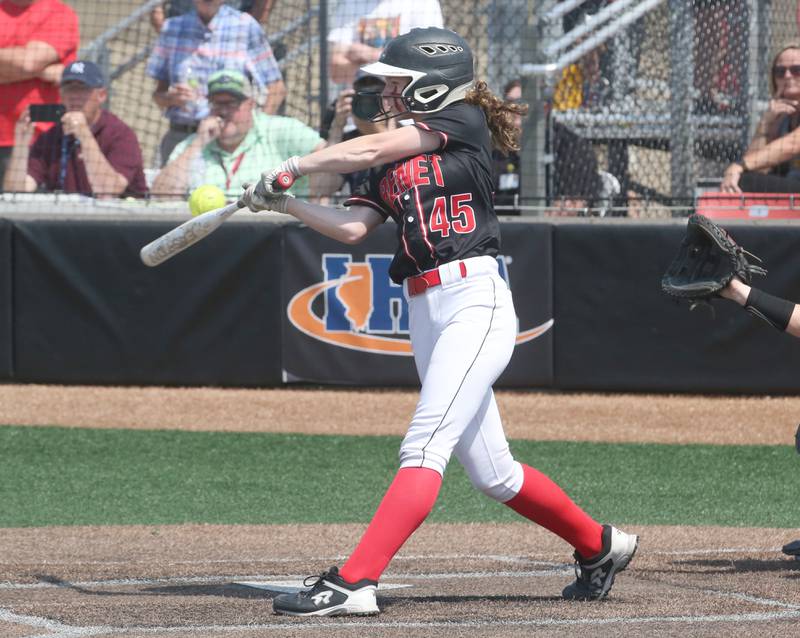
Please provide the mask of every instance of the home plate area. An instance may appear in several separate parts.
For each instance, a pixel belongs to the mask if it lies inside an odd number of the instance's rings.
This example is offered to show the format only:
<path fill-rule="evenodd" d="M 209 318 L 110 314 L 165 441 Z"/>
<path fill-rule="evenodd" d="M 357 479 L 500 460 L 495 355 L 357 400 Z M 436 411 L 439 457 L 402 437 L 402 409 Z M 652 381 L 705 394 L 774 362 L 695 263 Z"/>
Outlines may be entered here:
<path fill-rule="evenodd" d="M 298 580 L 278 581 L 245 581 L 234 583 L 236 585 L 267 591 L 273 594 L 286 593 L 296 593 L 306 588 L 302 580 Z M 412 585 L 404 584 L 379 583 L 378 587 L 378 591 L 382 593 L 394 589 L 410 587 Z"/>
<path fill-rule="evenodd" d="M 607 601 L 582 603 L 561 600 L 560 591 L 575 578 L 568 547 L 547 533 L 515 525 L 440 525 L 423 527 L 391 565 L 379 586 L 378 601 L 382 614 L 373 617 L 299 618 L 273 615 L 271 597 L 301 589 L 305 576 L 343 561 L 344 556 L 325 553 L 321 543 L 293 545 L 287 534 L 305 530 L 267 527 L 229 528 L 209 526 L 160 528 L 157 544 L 148 543 L 146 530 L 86 528 L 83 534 L 73 528 L 46 555 L 35 542 L 54 539 L 55 530 L 1 530 L 29 538 L 16 540 L 17 558 L 7 553 L 6 542 L 0 541 L 0 636 L 11 638 L 81 638 L 85 636 L 183 637 L 262 636 L 474 636 L 573 635 L 583 631 L 601 635 L 650 636 L 717 636 L 739 631 L 759 635 L 792 635 L 800 622 L 800 563 L 779 552 L 787 540 L 787 530 L 661 527 L 631 527 L 643 540 L 630 568 L 619 576 Z M 357 538 L 357 527 L 325 526 L 326 537 L 337 549 Z"/>

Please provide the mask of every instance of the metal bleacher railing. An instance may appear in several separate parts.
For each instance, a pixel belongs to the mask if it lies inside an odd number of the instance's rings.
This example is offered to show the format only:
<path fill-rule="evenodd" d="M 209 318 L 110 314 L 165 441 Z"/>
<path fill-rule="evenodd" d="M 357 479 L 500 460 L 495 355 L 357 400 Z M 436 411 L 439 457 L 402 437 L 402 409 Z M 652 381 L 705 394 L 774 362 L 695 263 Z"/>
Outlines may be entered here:
<path fill-rule="evenodd" d="M 700 179 L 721 175 L 725 165 L 738 157 L 749 141 L 752 130 L 768 98 L 766 82 L 772 38 L 772 25 L 781 18 L 773 12 L 771 0 L 724 0 L 705 2 L 689 0 L 619 0 L 605 4 L 582 0 L 554 3 L 549 0 L 535 0 L 532 40 L 536 43 L 520 70 L 527 79 L 525 96 L 532 106 L 523 152 L 522 198 L 535 206 L 552 201 L 553 155 L 548 146 L 555 121 L 564 124 L 581 137 L 590 141 L 604 154 L 608 169 L 622 184 L 614 205 L 627 208 L 632 197 L 679 211 L 690 210 Z M 569 109 L 549 108 L 564 70 L 602 49 L 606 68 L 600 71 L 613 76 L 600 100 Z M 581 15 L 576 26 L 564 32 L 563 19 L 572 12 Z"/>

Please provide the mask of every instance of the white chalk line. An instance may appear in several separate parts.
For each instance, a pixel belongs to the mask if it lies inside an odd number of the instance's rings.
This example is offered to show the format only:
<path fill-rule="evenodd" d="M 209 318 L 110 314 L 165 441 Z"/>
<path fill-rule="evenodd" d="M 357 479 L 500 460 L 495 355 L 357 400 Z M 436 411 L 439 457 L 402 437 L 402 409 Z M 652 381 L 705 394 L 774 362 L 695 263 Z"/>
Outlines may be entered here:
<path fill-rule="evenodd" d="M 683 624 L 759 622 L 785 620 L 800 618 L 800 611 L 783 611 L 785 612 L 729 614 L 693 616 L 663 616 L 560 619 L 498 620 L 493 619 L 460 621 L 405 621 L 357 621 L 333 619 L 323 625 L 317 622 L 306 624 L 300 622 L 248 625 L 202 625 L 147 627 L 130 626 L 126 627 L 102 626 L 68 627 L 58 624 L 52 626 L 58 633 L 30 638 L 81 638 L 106 634 L 121 635 L 129 634 L 204 633 L 243 633 L 291 630 L 295 632 L 306 630 L 311 631 L 345 629 L 360 627 L 372 629 L 482 628 L 489 627 L 557 627 L 600 626 L 624 624 L 628 627 L 632 624 L 659 624 L 668 623 Z"/>
<path fill-rule="evenodd" d="M 722 597 L 727 597 L 767 606 L 781 607 L 787 610 L 792 610 L 800 612 L 800 605 L 797 604 L 744 594 L 737 592 L 728 592 L 720 590 L 710 589 L 701 590 L 706 593 L 715 594 Z"/>
<path fill-rule="evenodd" d="M 263 563 L 290 564 L 301 562 L 314 563 L 341 562 L 347 559 L 348 555 L 333 555 L 292 558 L 280 557 L 250 557 L 230 559 L 208 559 L 160 561 L 159 565 L 166 566 L 184 565 L 189 566 L 219 564 Z M 418 555 L 396 555 L 392 562 L 426 560 L 467 560 L 505 562 L 515 564 L 554 564 L 553 561 L 538 560 L 532 555 L 441 554 L 422 554 Z M 704 548 L 681 550 L 648 550 L 648 554 L 660 556 L 682 556 L 741 553 L 774 554 L 782 554 L 781 547 L 741 547 L 739 548 Z M 47 566 L 102 566 L 152 564 L 157 558 L 148 559 L 110 560 L 47 561 Z M 42 562 L 23 562 L 19 561 L 9 562 L 0 561 L 0 566 L 40 565 Z"/>
<path fill-rule="evenodd" d="M 785 611 L 774 612 L 693 616 L 670 616 L 575 619 L 563 620 L 553 619 L 510 621 L 489 619 L 481 621 L 379 622 L 347 621 L 330 627 L 424 628 L 451 627 L 523 627 L 599 625 L 622 623 L 675 623 L 760 622 L 800 618 L 800 605 L 737 593 L 711 589 L 701 589 L 706 594 L 734 598 L 752 603 L 784 608 Z M 297 630 L 319 628 L 318 624 L 281 623 L 257 625 L 213 625 L 149 627 L 145 626 L 116 627 L 108 626 L 71 626 L 44 618 L 17 614 L 0 608 L 0 620 L 47 630 L 51 633 L 30 638 L 82 638 L 106 634 L 207 632 L 230 633 L 290 629 Z M 549 576 L 572 572 L 572 568 L 561 563 L 546 561 L 535 561 L 523 556 L 472 555 L 433 555 L 397 556 L 395 560 L 439 559 L 443 560 L 476 559 L 546 565 L 549 569 L 532 571 L 439 573 L 435 574 L 386 574 L 391 578 L 413 580 Z M 122 585 L 143 586 L 198 583 L 202 584 L 225 583 L 238 580 L 264 580 L 275 576 L 217 576 L 213 577 L 180 577 L 153 579 L 116 579 L 67 583 L 0 583 L 0 589 L 92 587 Z M 750 548 L 705 549 L 652 552 L 661 555 L 686 555 L 753 552 L 762 553 L 780 552 L 779 548 Z M 238 561 L 180 561 L 172 564 L 195 564 Z M 323 558 L 305 559 L 277 559 L 283 562 L 326 560 Z M 130 564 L 130 561 L 115 561 L 111 564 Z M 343 557 L 326 557 L 335 561 Z M 273 559 L 258 559 L 267 563 Z M 299 575 L 287 578 L 304 578 Z"/>
<path fill-rule="evenodd" d="M 55 621 L 39 617 L 17 614 L 8 610 L 0 608 L 0 621 L 4 621 L 10 623 L 18 624 L 55 631 L 69 630 L 71 627 Z"/>
<path fill-rule="evenodd" d="M 687 556 L 696 555 L 719 554 L 742 553 L 748 553 L 771 554 L 775 553 L 782 554 L 781 547 L 768 548 L 740 547 L 742 548 L 708 549 L 695 549 L 677 550 L 647 551 L 651 555 L 674 556 Z"/>

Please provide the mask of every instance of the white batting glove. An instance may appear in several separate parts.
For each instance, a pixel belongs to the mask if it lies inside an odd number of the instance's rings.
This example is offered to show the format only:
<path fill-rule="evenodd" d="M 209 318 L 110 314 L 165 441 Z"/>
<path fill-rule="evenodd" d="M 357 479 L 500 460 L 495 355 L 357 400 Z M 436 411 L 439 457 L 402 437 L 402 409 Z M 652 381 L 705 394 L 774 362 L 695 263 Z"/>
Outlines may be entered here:
<path fill-rule="evenodd" d="M 262 190 L 259 194 L 268 193 L 273 194 L 281 191 L 275 189 L 275 182 L 279 174 L 286 172 L 291 174 L 295 178 L 301 176 L 302 174 L 299 168 L 299 156 L 294 156 L 289 158 L 273 169 L 263 172 L 260 180 L 257 186 Z"/>
<path fill-rule="evenodd" d="M 261 194 L 259 187 L 260 181 L 253 184 L 245 183 L 242 185 L 244 192 L 239 200 L 252 212 L 260 212 L 265 210 L 269 210 L 286 214 L 289 200 L 294 196 L 286 192 L 268 193 Z"/>

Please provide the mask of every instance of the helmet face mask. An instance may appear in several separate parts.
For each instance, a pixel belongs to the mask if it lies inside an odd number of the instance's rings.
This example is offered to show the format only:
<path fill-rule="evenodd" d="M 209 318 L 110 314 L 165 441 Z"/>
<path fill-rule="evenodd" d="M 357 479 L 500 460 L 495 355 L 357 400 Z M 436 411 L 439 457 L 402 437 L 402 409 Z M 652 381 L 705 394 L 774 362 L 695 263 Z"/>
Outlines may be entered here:
<path fill-rule="evenodd" d="M 408 77 L 412 79 L 402 91 L 401 98 L 409 113 L 416 114 L 433 113 L 456 101 L 464 99 L 473 81 L 473 58 L 468 44 L 455 32 L 445 29 L 431 27 L 413 29 L 409 32 L 395 38 L 388 43 L 378 62 L 367 65 L 361 69 L 368 73 L 385 77 Z"/>
<path fill-rule="evenodd" d="M 379 98 L 377 111 L 369 121 L 376 123 L 384 122 L 399 117 L 408 117 L 410 113 L 409 104 L 410 99 L 405 96 L 407 87 L 412 83 L 408 82 L 399 89 L 392 86 L 391 80 L 389 80 Z M 386 76 L 387 78 L 400 78 L 408 80 L 408 76 L 401 76 Z M 402 105 L 402 109 L 395 108 L 398 102 Z"/>

